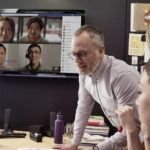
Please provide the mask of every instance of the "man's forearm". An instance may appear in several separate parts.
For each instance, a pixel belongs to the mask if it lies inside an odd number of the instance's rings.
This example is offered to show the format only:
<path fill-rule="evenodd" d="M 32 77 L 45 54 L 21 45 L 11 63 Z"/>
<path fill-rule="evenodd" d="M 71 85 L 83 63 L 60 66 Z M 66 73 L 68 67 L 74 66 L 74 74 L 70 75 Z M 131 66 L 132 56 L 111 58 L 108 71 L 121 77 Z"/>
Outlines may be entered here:
<path fill-rule="evenodd" d="M 135 129 L 131 131 L 127 131 L 127 140 L 128 150 L 142 150 L 141 143 L 139 137 L 138 129 L 136 127 Z"/>

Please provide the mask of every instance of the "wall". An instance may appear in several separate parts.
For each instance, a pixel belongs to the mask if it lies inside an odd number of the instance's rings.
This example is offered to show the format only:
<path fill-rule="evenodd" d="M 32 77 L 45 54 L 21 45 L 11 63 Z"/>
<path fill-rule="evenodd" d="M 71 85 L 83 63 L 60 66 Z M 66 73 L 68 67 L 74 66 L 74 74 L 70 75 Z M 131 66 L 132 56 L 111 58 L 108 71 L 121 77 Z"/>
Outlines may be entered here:
<path fill-rule="evenodd" d="M 126 28 L 126 32 L 127 30 L 126 35 L 127 39 L 128 39 L 130 31 L 130 4 L 133 3 L 150 3 L 150 1 L 148 0 L 128 0 L 127 5 L 127 15 L 126 19 L 127 17 Z M 131 63 L 131 56 L 128 55 L 128 51 L 126 49 L 125 53 L 126 52 L 125 54 L 126 60 L 130 65 Z M 126 40 L 126 44 L 128 47 L 128 40 Z M 141 58 L 143 59 L 142 56 Z"/>
<path fill-rule="evenodd" d="M 47 127 L 49 124 L 49 111 L 57 111 L 62 108 L 64 114 L 65 122 L 72 122 L 74 119 L 74 115 L 77 104 L 78 79 L 72 79 L 44 78 L 10 77 L 0 77 L 0 93 L 1 97 L 0 104 L 0 126 L 3 127 L 4 112 L 4 108 L 11 107 L 12 109 L 12 114 L 13 118 L 12 125 L 13 128 L 22 129 L 27 129 L 30 124 L 45 124 Z M 5 8 L 36 9 L 86 9 L 86 20 L 87 24 L 92 24 L 97 26 L 102 29 L 105 35 L 106 49 L 106 54 L 113 55 L 118 58 L 125 60 L 126 48 L 126 0 L 76 0 L 12 0 L 6 0 L 1 3 L 1 8 Z M 99 107 L 95 106 L 93 111 L 95 115 L 100 112 Z"/>
<path fill-rule="evenodd" d="M 10 108 L 12 109 L 11 126 L 14 130 L 14 128 L 19 129 L 23 129 L 27 130 L 29 127 L 29 125 L 36 124 L 44 124 L 48 129 L 49 123 L 49 118 L 50 111 L 53 111 L 58 112 L 60 109 L 63 113 L 65 122 L 73 122 L 74 118 L 75 110 L 77 103 L 77 101 L 78 79 L 71 79 L 67 78 L 63 79 L 57 78 L 49 78 L 17 77 L 0 77 L 0 93 L 1 97 L 0 104 L 0 126 L 3 127 L 4 113 L 4 109 L 6 108 Z"/>

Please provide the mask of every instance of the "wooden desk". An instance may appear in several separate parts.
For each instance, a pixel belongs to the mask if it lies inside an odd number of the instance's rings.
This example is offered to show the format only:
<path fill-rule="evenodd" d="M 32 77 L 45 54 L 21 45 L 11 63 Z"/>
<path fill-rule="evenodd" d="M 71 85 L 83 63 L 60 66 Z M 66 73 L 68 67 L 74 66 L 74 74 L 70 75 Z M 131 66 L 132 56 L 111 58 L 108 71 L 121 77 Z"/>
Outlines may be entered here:
<path fill-rule="evenodd" d="M 26 137 L 24 138 L 0 138 L 0 150 L 17 150 L 19 148 L 49 148 L 49 149 L 53 147 L 54 145 L 54 143 L 53 138 L 45 137 L 43 137 L 42 142 L 36 142 L 30 139 L 29 134 L 29 132 L 26 132 Z"/>
<path fill-rule="evenodd" d="M 49 149 L 53 147 L 55 145 L 54 140 L 53 138 L 48 137 L 44 136 L 42 139 L 42 142 L 36 142 L 30 139 L 29 132 L 23 132 L 21 133 L 26 133 L 26 134 L 25 138 L 0 138 L 0 150 L 17 150 L 19 148 L 45 148 Z M 67 137 L 64 136 L 63 139 L 63 143 L 68 144 L 66 143 L 71 143 L 71 138 Z M 84 147 L 82 146 L 79 148 L 81 149 Z M 86 148 L 85 145 L 84 148 Z"/>
<path fill-rule="evenodd" d="M 53 147 L 55 145 L 54 140 L 53 138 L 47 137 L 43 137 L 42 142 L 36 142 L 30 139 L 29 132 L 23 132 L 26 133 L 26 137 L 24 138 L 0 138 L 0 150 L 17 150 L 19 148 L 45 148 L 49 149 Z M 71 139 L 67 137 L 64 136 L 63 139 L 63 143 L 70 143 L 71 141 Z M 79 146 L 80 150 L 83 148 L 84 150 L 88 147 L 86 146 L 80 146 L 80 148 Z M 122 150 L 127 150 L 126 148 Z"/>

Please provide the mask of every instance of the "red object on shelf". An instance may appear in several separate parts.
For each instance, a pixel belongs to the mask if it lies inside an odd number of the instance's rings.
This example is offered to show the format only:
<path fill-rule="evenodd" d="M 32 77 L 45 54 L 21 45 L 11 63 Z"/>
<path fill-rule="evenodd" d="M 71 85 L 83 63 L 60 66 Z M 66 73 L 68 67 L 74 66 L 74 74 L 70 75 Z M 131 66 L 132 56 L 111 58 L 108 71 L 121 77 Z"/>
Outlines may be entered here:
<path fill-rule="evenodd" d="M 87 125 L 100 126 L 105 126 L 107 124 L 103 121 L 99 122 L 88 122 Z"/>
<path fill-rule="evenodd" d="M 88 125 L 100 126 L 100 123 L 98 122 L 88 122 Z"/>

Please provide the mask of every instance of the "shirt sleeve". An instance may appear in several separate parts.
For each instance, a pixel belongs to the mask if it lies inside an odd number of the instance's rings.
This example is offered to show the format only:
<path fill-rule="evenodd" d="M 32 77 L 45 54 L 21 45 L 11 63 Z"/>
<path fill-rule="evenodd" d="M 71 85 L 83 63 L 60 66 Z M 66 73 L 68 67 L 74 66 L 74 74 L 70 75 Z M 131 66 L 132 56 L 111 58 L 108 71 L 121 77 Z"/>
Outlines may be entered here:
<path fill-rule="evenodd" d="M 99 144 L 98 145 L 99 149 L 102 150 L 122 150 L 123 147 L 127 145 L 126 135 L 124 131 L 123 132 L 119 133 L 121 132 L 117 132 L 112 136 L 103 142 Z"/>
<path fill-rule="evenodd" d="M 114 95 L 116 98 L 118 107 L 119 106 L 128 105 L 133 107 L 135 112 L 135 120 L 137 124 L 137 126 L 140 126 L 140 122 L 139 120 L 137 108 L 135 102 L 138 96 L 138 85 L 139 77 L 134 74 L 130 73 L 125 74 L 127 75 L 122 75 L 121 77 L 116 79 L 113 83 L 112 87 L 113 89 Z M 127 142 L 125 131 L 121 132 L 117 132 L 112 136 L 105 141 L 99 144 L 98 145 L 99 149 L 102 150 L 122 150 L 123 147 L 126 146 Z"/>
<path fill-rule="evenodd" d="M 129 106 L 133 107 L 134 110 L 135 120 L 137 124 L 137 126 L 140 126 L 140 124 L 138 112 L 136 104 L 136 101 L 139 96 L 138 89 L 138 85 L 140 76 L 138 76 L 132 73 L 128 73 L 124 76 L 120 76 L 122 77 L 120 79 L 116 81 L 116 84 L 114 84 L 114 92 L 116 96 L 118 107 L 121 106 L 125 105 L 129 105 Z"/>
<path fill-rule="evenodd" d="M 76 111 L 75 119 L 74 124 L 74 131 L 72 143 L 76 145 L 79 145 L 81 141 L 85 128 L 86 125 L 90 115 L 95 102 L 92 97 L 89 93 L 85 88 L 82 82 L 81 83 L 81 79 L 79 79 L 79 88 L 78 97 L 79 95 L 78 105 Z"/>

